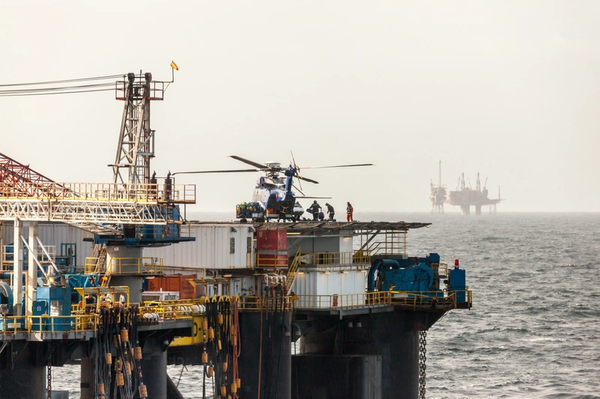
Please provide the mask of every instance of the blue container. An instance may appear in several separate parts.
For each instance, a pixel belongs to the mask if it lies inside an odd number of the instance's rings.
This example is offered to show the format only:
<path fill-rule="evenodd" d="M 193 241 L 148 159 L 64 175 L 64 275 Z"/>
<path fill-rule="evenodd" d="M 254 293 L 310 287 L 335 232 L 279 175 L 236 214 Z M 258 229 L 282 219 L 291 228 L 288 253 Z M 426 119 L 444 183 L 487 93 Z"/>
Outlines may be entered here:
<path fill-rule="evenodd" d="M 466 303 L 466 271 L 463 269 L 455 268 L 450 270 L 450 291 L 461 291 L 456 293 L 457 303 Z"/>

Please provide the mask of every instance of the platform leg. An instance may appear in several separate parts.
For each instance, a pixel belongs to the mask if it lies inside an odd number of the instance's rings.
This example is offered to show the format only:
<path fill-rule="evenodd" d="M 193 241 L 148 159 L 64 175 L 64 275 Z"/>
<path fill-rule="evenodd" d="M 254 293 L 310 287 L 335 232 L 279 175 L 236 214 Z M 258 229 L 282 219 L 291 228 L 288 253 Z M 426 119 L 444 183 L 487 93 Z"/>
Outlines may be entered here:
<path fill-rule="evenodd" d="M 143 381 L 147 388 L 149 398 L 156 399 L 167 399 L 167 372 L 166 368 L 167 364 L 167 354 L 165 350 L 163 350 L 163 340 L 159 339 L 147 339 L 144 345 L 143 352 L 143 358 L 141 361 L 143 376 Z"/>
<path fill-rule="evenodd" d="M 94 399 L 93 378 L 93 359 L 86 358 L 82 358 L 80 366 L 80 386 L 81 394 L 80 399 Z"/>
<path fill-rule="evenodd" d="M 37 367 L 31 366 L 26 368 L 16 368 L 12 370 L 2 370 L 0 373 L 0 387 L 1 397 L 4 397 L 5 393 L 10 393 L 9 397 L 13 399 L 39 399 L 44 397 L 46 385 L 46 366 Z"/>

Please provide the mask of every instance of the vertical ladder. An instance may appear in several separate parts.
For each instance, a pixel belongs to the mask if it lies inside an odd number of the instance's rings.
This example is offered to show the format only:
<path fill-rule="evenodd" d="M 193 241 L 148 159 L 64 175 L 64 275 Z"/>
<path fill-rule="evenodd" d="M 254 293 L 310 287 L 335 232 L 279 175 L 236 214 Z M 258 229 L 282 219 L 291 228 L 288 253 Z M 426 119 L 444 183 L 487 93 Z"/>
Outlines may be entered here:
<path fill-rule="evenodd" d="M 287 283 L 287 293 L 291 292 L 295 279 L 297 275 L 297 271 L 301 262 L 301 248 L 298 248 L 298 249 L 294 257 L 290 266 L 289 266 L 286 279 Z"/>

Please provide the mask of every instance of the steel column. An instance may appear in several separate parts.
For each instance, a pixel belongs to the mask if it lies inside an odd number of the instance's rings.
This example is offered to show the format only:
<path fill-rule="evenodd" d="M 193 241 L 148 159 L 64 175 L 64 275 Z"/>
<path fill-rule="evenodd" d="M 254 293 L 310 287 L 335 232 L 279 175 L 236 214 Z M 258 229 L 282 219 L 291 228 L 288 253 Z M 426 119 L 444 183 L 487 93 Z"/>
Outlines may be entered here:
<path fill-rule="evenodd" d="M 22 316 L 23 296 L 22 282 L 23 266 L 23 260 L 21 238 L 21 232 L 23 225 L 21 219 L 15 219 L 14 224 L 13 264 L 12 286 L 13 296 L 13 315 L 18 316 Z"/>
<path fill-rule="evenodd" d="M 25 285 L 26 291 L 25 316 L 32 316 L 33 302 L 35 299 L 35 290 L 37 286 L 37 265 L 35 261 L 37 258 L 37 245 L 38 223 L 36 222 L 25 223 L 28 226 L 29 240 L 28 270 Z"/>

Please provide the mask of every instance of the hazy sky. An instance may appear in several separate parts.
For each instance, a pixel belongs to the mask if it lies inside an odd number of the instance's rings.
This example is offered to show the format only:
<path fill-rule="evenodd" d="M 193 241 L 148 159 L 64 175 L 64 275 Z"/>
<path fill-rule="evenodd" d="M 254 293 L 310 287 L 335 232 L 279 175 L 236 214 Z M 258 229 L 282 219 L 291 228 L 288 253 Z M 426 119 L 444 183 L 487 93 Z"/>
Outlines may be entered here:
<path fill-rule="evenodd" d="M 597 182 L 600 117 L 600 2 L 594 1 L 228 1 L 4 1 L 0 7 L 0 84 L 56 80 L 144 71 L 152 72 L 155 80 L 170 80 L 172 59 L 180 66 L 163 102 L 152 103 L 152 128 L 156 130 L 156 157 L 152 164 L 158 175 L 185 170 L 243 168 L 247 166 L 226 156 L 234 154 L 260 162 L 273 161 L 288 163 L 292 149 L 299 167 L 370 162 L 377 166 L 368 168 L 305 171 L 303 175 L 319 181 L 319 185 L 302 184 L 306 195 L 332 196 L 331 202 L 340 212 L 348 200 L 359 211 L 429 211 L 430 180 L 438 180 L 438 161 L 442 161 L 443 183 L 453 191 L 462 171 L 474 187 L 477 171 L 494 198 L 500 185 L 504 201 L 497 211 L 600 211 L 600 186 Z M 113 172 L 107 165 L 115 160 L 123 103 L 115 100 L 113 91 L 72 95 L 28 97 L 0 97 L 0 127 L 3 153 L 60 182 L 111 182 Z M 197 184 L 197 204 L 188 210 L 233 211 L 236 203 L 249 200 L 258 174 L 178 176 L 177 183 Z"/>

